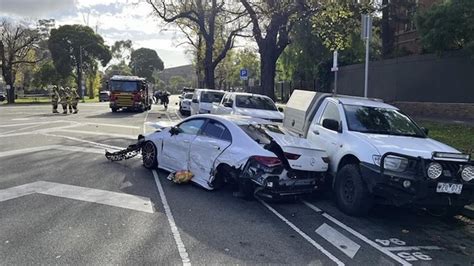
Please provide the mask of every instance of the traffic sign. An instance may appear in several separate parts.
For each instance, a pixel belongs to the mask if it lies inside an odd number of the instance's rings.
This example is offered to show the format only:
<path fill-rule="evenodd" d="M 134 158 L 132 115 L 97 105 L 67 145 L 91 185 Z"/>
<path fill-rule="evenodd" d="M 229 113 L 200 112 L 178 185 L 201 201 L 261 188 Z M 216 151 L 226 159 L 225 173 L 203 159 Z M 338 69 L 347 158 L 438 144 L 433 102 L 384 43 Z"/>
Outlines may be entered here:
<path fill-rule="evenodd" d="M 248 70 L 246 69 L 241 69 L 240 72 L 240 79 L 243 80 L 247 80 L 248 78 Z"/>

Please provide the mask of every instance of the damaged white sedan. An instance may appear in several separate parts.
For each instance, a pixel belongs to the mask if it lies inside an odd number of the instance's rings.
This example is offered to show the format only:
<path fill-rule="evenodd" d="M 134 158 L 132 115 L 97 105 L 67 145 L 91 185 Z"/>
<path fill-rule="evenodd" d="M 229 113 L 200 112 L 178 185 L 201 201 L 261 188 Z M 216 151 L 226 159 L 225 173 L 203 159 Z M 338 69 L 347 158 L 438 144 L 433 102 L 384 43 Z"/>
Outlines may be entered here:
<path fill-rule="evenodd" d="M 324 179 L 328 166 L 328 159 L 325 152 L 304 139 L 289 134 L 275 124 L 265 120 L 241 116 L 196 115 L 182 121 L 174 126 L 155 124 L 157 131 L 144 137 L 142 148 L 143 165 L 147 168 L 159 168 L 172 172 L 184 170 L 192 172 L 194 176 L 191 181 L 209 190 L 216 188 L 225 183 L 237 184 L 243 195 L 251 198 L 255 193 L 272 198 L 282 196 L 303 194 L 312 192 L 320 186 Z"/>

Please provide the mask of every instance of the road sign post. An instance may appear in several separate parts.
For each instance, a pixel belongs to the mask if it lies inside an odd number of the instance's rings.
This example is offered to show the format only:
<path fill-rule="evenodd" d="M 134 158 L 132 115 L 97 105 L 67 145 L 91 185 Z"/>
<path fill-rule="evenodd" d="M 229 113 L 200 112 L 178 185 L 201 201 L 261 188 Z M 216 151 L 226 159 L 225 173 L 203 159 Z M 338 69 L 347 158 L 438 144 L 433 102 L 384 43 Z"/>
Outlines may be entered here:
<path fill-rule="evenodd" d="M 332 72 L 334 72 L 334 87 L 333 94 L 336 95 L 337 93 L 337 83 L 338 65 L 338 52 L 336 49 L 333 53 L 333 67 L 331 69 Z"/>
<path fill-rule="evenodd" d="M 362 25 L 361 36 L 365 43 L 366 54 L 365 55 L 365 67 L 364 86 L 364 97 L 368 97 L 368 82 L 369 60 L 369 45 L 371 37 L 372 25 L 372 18 L 370 14 L 366 14 L 362 15 Z"/>

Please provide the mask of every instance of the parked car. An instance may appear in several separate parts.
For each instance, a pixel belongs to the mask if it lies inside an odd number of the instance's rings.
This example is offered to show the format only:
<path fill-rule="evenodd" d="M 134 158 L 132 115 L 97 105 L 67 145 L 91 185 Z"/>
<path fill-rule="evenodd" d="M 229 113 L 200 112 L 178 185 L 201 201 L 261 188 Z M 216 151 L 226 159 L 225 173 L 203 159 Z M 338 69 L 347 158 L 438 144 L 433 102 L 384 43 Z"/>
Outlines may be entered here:
<path fill-rule="evenodd" d="M 183 115 L 190 115 L 191 111 L 191 104 L 193 96 L 193 93 L 186 93 L 180 98 L 179 105 L 179 112 Z"/>
<path fill-rule="evenodd" d="M 330 161 L 330 173 L 333 178 L 333 187 L 338 206 L 344 212 L 353 215 L 361 215 L 369 211 L 374 202 L 400 206 L 409 204 L 425 207 L 433 211 L 442 211 L 446 214 L 452 214 L 460 211 L 464 206 L 474 202 L 474 166 L 469 156 L 447 145 L 427 137 L 428 130 L 420 127 L 408 116 L 395 107 L 377 100 L 362 98 L 295 90 L 289 100 L 285 110 L 284 127 L 326 150 Z"/>
<path fill-rule="evenodd" d="M 191 105 L 191 115 L 202 114 L 207 114 L 211 113 L 213 103 L 217 103 L 220 102 L 225 92 L 223 91 L 203 89 L 196 89 L 194 92 Z"/>
<path fill-rule="evenodd" d="M 213 104 L 213 108 L 211 113 L 216 114 L 225 114 L 242 115 L 265 119 L 275 122 L 283 122 L 283 113 L 280 112 L 271 98 L 263 95 L 246 93 L 227 92 L 223 97 L 220 103 Z"/>
<path fill-rule="evenodd" d="M 144 137 L 142 149 L 143 165 L 147 168 L 159 168 L 172 172 L 183 170 L 190 170 L 194 175 L 191 181 L 209 190 L 213 189 L 226 182 L 238 185 L 243 193 L 248 197 L 253 196 L 255 192 L 270 198 L 308 193 L 313 192 L 323 182 L 328 166 L 325 152 L 304 139 L 292 136 L 276 124 L 269 121 L 248 117 L 238 116 L 195 115 L 186 119 L 175 126 L 171 126 L 167 123 L 154 125 L 158 131 Z"/>
<path fill-rule="evenodd" d="M 110 92 L 105 90 L 99 92 L 99 102 L 108 102 L 110 99 Z"/>

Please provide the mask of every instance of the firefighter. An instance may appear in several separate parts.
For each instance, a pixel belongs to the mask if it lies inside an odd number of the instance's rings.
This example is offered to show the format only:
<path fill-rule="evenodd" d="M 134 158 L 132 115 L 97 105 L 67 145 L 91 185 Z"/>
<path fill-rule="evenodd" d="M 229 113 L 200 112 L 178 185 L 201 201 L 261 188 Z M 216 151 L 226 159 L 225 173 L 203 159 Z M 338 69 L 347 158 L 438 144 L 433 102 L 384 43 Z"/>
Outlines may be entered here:
<path fill-rule="evenodd" d="M 67 94 L 65 89 L 61 86 L 59 90 L 60 103 L 62 107 L 63 111 L 63 114 L 67 114 Z"/>
<path fill-rule="evenodd" d="M 164 106 L 165 110 L 167 110 L 169 102 L 169 94 L 170 96 L 169 92 L 165 91 L 164 91 L 161 96 L 161 102 Z"/>
<path fill-rule="evenodd" d="M 74 110 L 74 112 L 72 113 L 77 114 L 78 112 L 78 104 L 80 97 L 77 92 L 76 88 L 72 88 L 71 93 L 71 101 L 72 107 Z M 71 109 L 70 111 L 72 112 Z"/>
<path fill-rule="evenodd" d="M 55 84 L 53 87 L 51 96 L 52 110 L 53 113 L 60 113 L 57 111 L 59 98 L 58 88 Z"/>
<path fill-rule="evenodd" d="M 66 95 L 67 109 L 69 109 L 69 113 L 73 113 L 72 102 L 72 92 L 70 88 L 68 87 L 65 88 Z"/>

